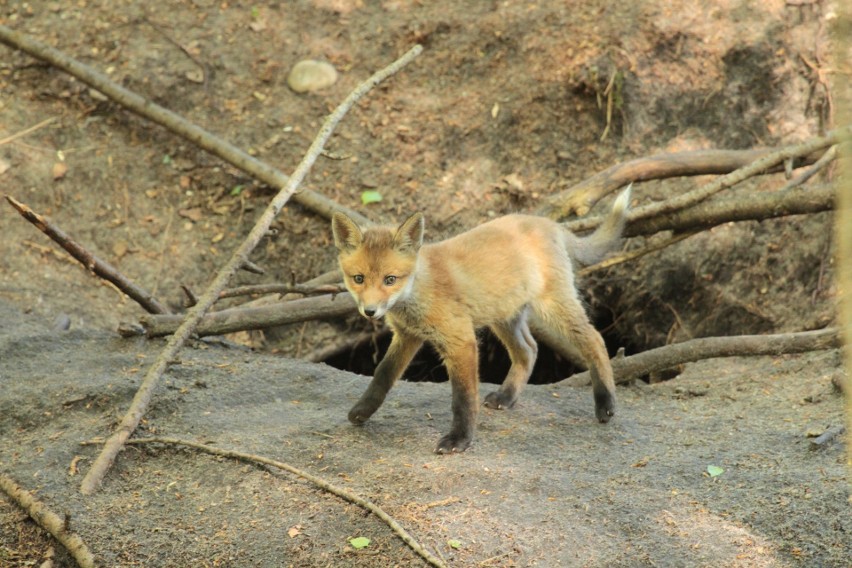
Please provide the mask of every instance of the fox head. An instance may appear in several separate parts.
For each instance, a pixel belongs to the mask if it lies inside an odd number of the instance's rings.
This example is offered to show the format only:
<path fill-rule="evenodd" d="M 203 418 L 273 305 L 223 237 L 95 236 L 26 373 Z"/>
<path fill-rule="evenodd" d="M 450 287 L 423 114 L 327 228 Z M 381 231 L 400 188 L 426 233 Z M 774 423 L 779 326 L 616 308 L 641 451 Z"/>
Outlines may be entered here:
<path fill-rule="evenodd" d="M 385 227 L 368 228 L 362 231 L 355 222 L 343 213 L 334 213 L 332 220 L 332 228 L 335 245 L 339 252 L 339 262 L 345 285 L 355 299 L 361 314 L 372 319 L 381 318 L 399 302 L 407 298 L 411 292 L 418 253 L 423 241 L 424 227 L 424 216 L 419 213 L 413 214 L 397 228 Z"/>

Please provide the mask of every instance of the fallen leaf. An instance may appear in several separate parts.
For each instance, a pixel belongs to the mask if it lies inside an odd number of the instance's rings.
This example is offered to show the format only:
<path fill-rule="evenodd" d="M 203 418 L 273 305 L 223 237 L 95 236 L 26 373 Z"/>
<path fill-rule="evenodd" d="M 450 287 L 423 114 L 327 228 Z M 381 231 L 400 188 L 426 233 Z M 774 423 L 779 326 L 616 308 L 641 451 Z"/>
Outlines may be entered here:
<path fill-rule="evenodd" d="M 301 530 L 302 526 L 300 525 L 296 525 L 294 526 L 289 528 L 288 530 L 288 534 L 290 538 L 294 538 L 299 535 L 301 534 Z"/>
<path fill-rule="evenodd" d="M 7 161 L 2 159 L 0 159 L 0 174 L 2 174 L 9 170 L 11 168 L 11 164 Z"/>
<path fill-rule="evenodd" d="M 712 478 L 714 478 L 720 475 L 724 472 L 724 469 L 718 466 L 712 465 L 708 465 L 706 470 L 708 475 Z"/>
<path fill-rule="evenodd" d="M 451 539 L 447 541 L 447 542 L 450 547 L 454 549 L 460 549 L 462 545 L 461 541 L 455 539 Z"/>
<path fill-rule="evenodd" d="M 349 543 L 356 549 L 362 549 L 367 547 L 371 542 L 369 538 L 365 537 L 355 537 L 349 539 Z"/>
<path fill-rule="evenodd" d="M 380 192 L 373 190 L 366 190 L 361 193 L 361 198 L 362 204 L 367 205 L 372 203 L 376 203 L 382 201 L 382 196 Z"/>
<path fill-rule="evenodd" d="M 182 217 L 186 218 L 194 222 L 200 221 L 203 217 L 203 213 L 201 207 L 193 207 L 195 208 L 182 209 L 177 212 Z"/>
<path fill-rule="evenodd" d="M 59 180 L 65 177 L 68 169 L 67 165 L 63 162 L 56 162 L 53 166 L 52 170 L 52 174 L 54 181 Z"/>

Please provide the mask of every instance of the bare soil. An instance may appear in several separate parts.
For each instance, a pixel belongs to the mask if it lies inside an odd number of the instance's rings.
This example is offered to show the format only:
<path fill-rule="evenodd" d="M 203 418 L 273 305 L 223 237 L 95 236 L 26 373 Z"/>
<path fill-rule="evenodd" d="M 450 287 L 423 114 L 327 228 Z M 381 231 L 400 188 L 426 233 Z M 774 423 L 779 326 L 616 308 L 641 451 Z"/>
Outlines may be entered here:
<path fill-rule="evenodd" d="M 429 238 L 447 236 L 502 213 L 533 210 L 541 199 L 619 161 L 664 151 L 765 146 L 804 140 L 831 122 L 823 70 L 829 50 L 822 4 L 794 5 L 783 1 L 491 2 L 322 0 L 251 4 L 202 0 L 179 2 L 9 2 L 0 3 L 0 23 L 30 33 L 283 170 L 294 168 L 325 115 L 360 81 L 420 41 L 425 54 L 353 108 L 328 147 L 338 159 L 322 159 L 310 174 L 309 187 L 378 221 L 394 222 L 413 210 L 425 211 Z M 847 566 L 852 555 L 852 522 L 843 439 L 813 451 L 807 437 L 842 423 L 842 399 L 830 386 L 841 365 L 835 351 L 793 357 L 716 360 L 689 365 L 672 381 L 619 388 L 619 415 L 607 426 L 595 424 L 590 392 L 560 383 L 529 386 L 517 408 L 503 412 L 483 409 L 476 444 L 462 456 L 434 456 L 430 451 L 450 420 L 448 384 L 404 381 L 365 428 L 349 426 L 345 413 L 366 384 L 366 377 L 301 360 L 370 329 L 357 319 L 296 325 L 271 334 L 228 338 L 254 349 L 199 342 L 166 375 L 139 433 L 177 436 L 273 457 L 329 479 L 375 500 L 451 566 Z M 78 443 L 110 433 L 162 343 L 118 338 L 116 326 L 139 317 L 141 309 L 110 286 L 99 283 L 5 205 L 0 218 L 0 467 L 70 520 L 104 566 L 416 566 L 424 564 L 376 518 L 291 476 L 233 461 L 165 447 L 127 447 L 98 495 L 83 499 L 77 487 L 98 449 Z M 114 104 L 68 76 L 3 46 L 0 61 L 0 140 L 52 118 L 32 133 L 0 145 L 1 190 L 32 206 L 177 310 L 184 302 L 180 284 L 202 291 L 275 191 Z M 691 337 L 815 329 L 835 322 L 830 214 L 722 226 L 583 283 L 590 310 L 611 346 L 636 351 Z M 335 267 L 327 220 L 291 204 L 253 258 L 266 275 L 240 274 L 240 283 L 304 281 Z M 9 502 L 0 499 L 0 566 L 38 566 L 53 543 Z M 285 84 L 288 69 L 305 57 L 330 61 L 341 74 L 338 83 L 318 93 L 295 95 Z M 637 184 L 635 204 L 662 198 L 704 181 L 695 179 Z M 753 179 L 737 192 L 777 190 L 783 176 Z M 375 346 L 342 358 L 367 374 Z M 608 122 L 605 92 L 611 79 L 617 92 Z M 366 188 L 380 192 L 381 203 L 359 205 Z M 347 541 L 365 535 L 372 545 L 357 552 Z M 487 347 L 486 360 L 498 368 L 499 350 Z M 551 375 L 571 374 L 558 361 L 549 365 Z M 55 566 L 73 565 L 59 549 Z M 708 465 L 725 471 L 711 478 Z"/>

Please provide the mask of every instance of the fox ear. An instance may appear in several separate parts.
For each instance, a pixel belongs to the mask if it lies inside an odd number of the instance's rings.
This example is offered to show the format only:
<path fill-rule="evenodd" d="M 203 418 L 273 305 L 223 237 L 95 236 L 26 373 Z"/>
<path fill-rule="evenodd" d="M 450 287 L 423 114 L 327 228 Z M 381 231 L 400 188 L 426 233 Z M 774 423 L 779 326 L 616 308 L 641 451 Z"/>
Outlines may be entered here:
<path fill-rule="evenodd" d="M 362 243 L 363 237 L 362 231 L 352 219 L 340 212 L 335 212 L 332 218 L 332 231 L 336 248 L 342 251 L 356 248 Z"/>
<path fill-rule="evenodd" d="M 416 252 L 421 246 L 423 242 L 425 221 L 423 215 L 419 212 L 412 215 L 402 223 L 396 232 L 393 239 L 394 247 L 398 250 L 411 250 Z"/>

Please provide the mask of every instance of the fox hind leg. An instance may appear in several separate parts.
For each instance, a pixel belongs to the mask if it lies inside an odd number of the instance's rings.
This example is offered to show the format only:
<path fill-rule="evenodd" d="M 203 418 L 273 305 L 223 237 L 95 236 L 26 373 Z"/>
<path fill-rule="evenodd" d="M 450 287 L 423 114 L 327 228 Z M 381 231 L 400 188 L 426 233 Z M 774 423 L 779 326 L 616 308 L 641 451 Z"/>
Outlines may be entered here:
<path fill-rule="evenodd" d="M 557 299 L 551 299 L 536 306 L 534 310 L 533 326 L 536 333 L 552 348 L 569 358 L 579 354 L 589 369 L 592 380 L 596 417 L 602 423 L 608 422 L 615 412 L 615 389 L 612 369 L 608 354 L 602 337 L 590 322 L 586 313 L 578 298 L 573 295 L 564 294 Z"/>
<path fill-rule="evenodd" d="M 516 402 L 521 391 L 528 381 L 536 359 L 538 350 L 536 342 L 531 333 L 527 321 L 529 308 L 525 307 L 517 316 L 508 322 L 492 325 L 490 329 L 507 349 L 511 362 L 511 366 L 505 380 L 498 390 L 487 395 L 485 399 L 485 406 L 496 409 L 507 409 L 512 407 Z"/>

